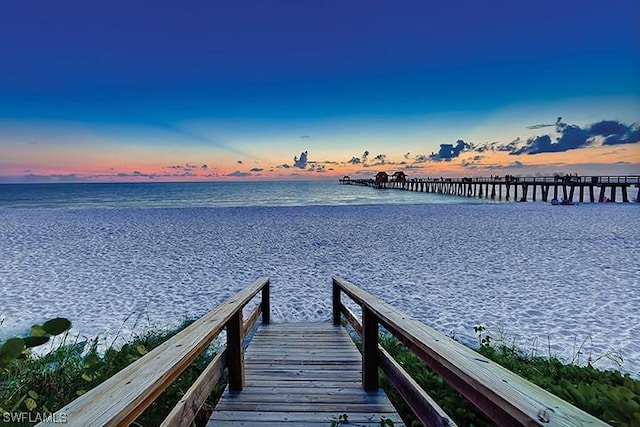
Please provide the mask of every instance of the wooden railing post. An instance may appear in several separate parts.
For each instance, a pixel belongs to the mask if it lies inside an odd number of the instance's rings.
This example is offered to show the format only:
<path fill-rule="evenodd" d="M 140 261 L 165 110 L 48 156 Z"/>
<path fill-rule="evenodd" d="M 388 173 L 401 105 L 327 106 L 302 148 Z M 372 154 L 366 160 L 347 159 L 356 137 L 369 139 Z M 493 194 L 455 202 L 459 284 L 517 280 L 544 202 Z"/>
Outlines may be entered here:
<path fill-rule="evenodd" d="M 268 279 L 262 290 L 261 300 L 262 318 L 262 324 L 266 325 L 270 323 L 270 282 Z"/>
<path fill-rule="evenodd" d="M 244 364 L 243 331 L 242 308 L 234 314 L 226 325 L 227 337 L 227 351 L 228 379 L 229 390 L 234 391 L 242 391 L 244 384 Z"/>
<path fill-rule="evenodd" d="M 363 366 L 362 370 L 363 374 L 363 388 L 367 391 L 374 391 L 378 390 L 378 320 L 376 316 L 367 305 L 362 305 L 363 319 L 363 335 Z"/>
<path fill-rule="evenodd" d="M 335 279 L 333 279 L 333 325 L 340 326 L 341 312 L 340 308 L 341 302 L 341 291 L 339 286 Z"/>

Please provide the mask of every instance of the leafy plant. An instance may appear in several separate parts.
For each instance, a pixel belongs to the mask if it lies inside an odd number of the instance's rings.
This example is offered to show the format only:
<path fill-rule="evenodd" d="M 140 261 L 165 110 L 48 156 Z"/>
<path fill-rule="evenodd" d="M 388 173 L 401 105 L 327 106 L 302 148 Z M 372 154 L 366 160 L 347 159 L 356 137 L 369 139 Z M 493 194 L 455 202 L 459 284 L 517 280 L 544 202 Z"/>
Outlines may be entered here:
<path fill-rule="evenodd" d="M 71 323 L 68 319 L 62 318 L 55 318 L 47 321 L 43 325 L 36 324 L 31 327 L 30 336 L 24 337 L 12 337 L 3 342 L 0 348 L 0 372 L 5 371 L 10 365 L 14 361 L 19 358 L 23 358 L 29 354 L 29 349 L 46 344 L 52 336 L 59 335 L 67 331 L 71 328 Z"/>
<path fill-rule="evenodd" d="M 331 421 L 330 427 L 339 427 L 345 425 L 352 425 L 356 427 L 359 425 L 358 423 L 352 424 L 349 420 L 348 414 L 344 413 L 332 418 Z M 379 427 L 394 427 L 394 421 L 381 415 Z"/>
<path fill-rule="evenodd" d="M 165 341 L 190 324 L 192 320 L 188 320 L 173 330 L 163 331 L 151 330 L 141 335 L 136 336 L 120 348 L 110 345 L 106 351 L 99 351 L 101 341 L 98 337 L 86 342 L 78 342 L 61 345 L 38 357 L 27 353 L 14 359 L 0 375 L 0 415 L 7 412 L 24 411 L 35 413 L 49 413 L 54 412 L 84 393 L 106 380 L 125 367 Z M 136 420 L 136 424 L 144 426 L 159 425 L 169 412 L 216 354 L 210 350 L 196 359 L 156 401 Z M 219 383 L 196 420 L 196 425 L 205 425 L 216 401 L 222 393 L 223 385 Z M 55 332 L 54 324 L 45 322 L 41 327 L 47 333 Z M 34 325 L 33 331 L 40 330 Z"/>
<path fill-rule="evenodd" d="M 480 347 L 486 346 L 490 346 L 492 341 L 492 337 L 485 332 L 486 328 L 482 325 L 478 325 L 473 327 L 474 332 L 475 332 L 478 337 Z"/>
<path fill-rule="evenodd" d="M 473 328 L 478 337 L 479 346 L 476 351 L 506 368 L 596 417 L 614 426 L 640 426 L 640 380 L 618 371 L 605 371 L 596 369 L 589 363 L 583 366 L 572 363 L 566 363 L 554 356 L 544 357 L 526 353 L 515 345 L 496 344 L 487 333 L 482 324 Z M 461 395 L 454 390 L 412 352 L 396 339 L 387 335 L 382 335 L 380 341 L 383 346 L 403 367 L 434 399 L 459 426 L 488 426 L 493 424 Z M 384 377 L 382 385 L 407 425 L 418 423 L 409 409 Z"/>
<path fill-rule="evenodd" d="M 330 427 L 338 427 L 344 424 L 348 423 L 348 415 L 345 413 L 341 414 L 336 418 L 335 416 L 331 421 Z"/>

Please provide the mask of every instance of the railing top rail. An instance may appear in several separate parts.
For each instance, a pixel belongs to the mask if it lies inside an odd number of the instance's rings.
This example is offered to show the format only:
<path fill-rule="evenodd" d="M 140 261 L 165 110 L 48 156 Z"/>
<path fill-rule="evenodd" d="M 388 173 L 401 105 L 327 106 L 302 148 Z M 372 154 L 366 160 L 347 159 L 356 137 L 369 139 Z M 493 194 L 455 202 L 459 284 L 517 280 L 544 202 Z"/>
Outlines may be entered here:
<path fill-rule="evenodd" d="M 556 176 L 552 175 L 542 176 L 518 176 L 509 175 L 505 176 L 483 177 L 472 177 L 407 177 L 406 182 L 418 181 L 433 182 L 459 182 L 463 180 L 469 180 L 466 182 L 504 182 L 507 176 L 511 179 L 517 179 L 521 181 L 552 182 L 561 180 L 566 177 L 560 175 Z M 572 176 L 565 176 L 573 182 L 579 180 L 582 182 L 589 182 L 592 178 L 596 178 L 607 181 L 607 180 L 624 183 L 625 182 L 635 182 L 640 180 L 640 175 L 586 175 Z"/>
<path fill-rule="evenodd" d="M 455 377 L 456 381 L 475 394 L 479 394 L 492 401 L 513 418 L 518 420 L 524 425 L 530 425 L 531 420 L 544 420 L 545 425 L 556 426 L 608 425 L 501 366 L 471 349 L 418 321 L 355 285 L 339 277 L 333 277 L 333 283 L 356 302 L 368 308 L 390 332 L 414 349 L 427 356 L 429 366 L 444 377 Z"/>
<path fill-rule="evenodd" d="M 58 411 L 66 416 L 69 425 L 86 426 L 97 426 L 129 424 L 170 384 L 179 376 L 210 343 L 230 319 L 260 292 L 269 282 L 268 276 L 258 279 L 222 303 L 189 326 L 144 356 L 122 370 L 105 382 L 92 389 Z M 46 422 L 39 425 L 48 425 Z"/>
<path fill-rule="evenodd" d="M 393 183 L 405 183 L 410 184 L 418 182 L 421 183 L 454 183 L 458 184 L 463 183 L 471 184 L 484 183 L 520 184 L 525 183 L 532 183 L 577 184 L 586 185 L 601 184 L 640 185 L 640 175 L 572 175 L 523 176 L 503 175 L 505 176 L 481 177 L 406 177 L 400 180 L 390 178 L 388 182 Z M 348 183 L 375 183 L 374 179 L 351 178 L 349 179 L 339 179 L 340 182 Z"/>

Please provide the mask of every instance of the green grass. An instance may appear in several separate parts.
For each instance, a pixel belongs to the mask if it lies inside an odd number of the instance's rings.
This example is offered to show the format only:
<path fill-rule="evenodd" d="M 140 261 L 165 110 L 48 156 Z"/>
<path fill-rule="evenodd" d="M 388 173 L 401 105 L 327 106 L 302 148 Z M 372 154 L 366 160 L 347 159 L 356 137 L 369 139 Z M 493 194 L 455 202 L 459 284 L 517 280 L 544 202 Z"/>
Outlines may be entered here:
<path fill-rule="evenodd" d="M 588 413 L 614 426 L 640 426 L 640 381 L 618 371 L 599 370 L 590 365 L 581 366 L 571 363 L 565 363 L 556 357 L 544 357 L 527 355 L 516 347 L 499 344 L 493 344 L 487 339 L 476 351 L 506 368 L 556 395 Z M 429 394 L 459 426 L 489 426 L 493 424 L 472 405 L 429 368 L 414 354 L 396 339 L 388 336 L 381 336 L 381 344 Z M 420 424 L 383 376 L 382 385 L 408 426 Z"/>
<path fill-rule="evenodd" d="M 88 343 L 63 343 L 41 357 L 30 356 L 12 361 L 5 371 L 0 371 L 0 412 L 30 412 L 34 414 L 54 412 L 80 395 L 106 380 L 189 325 L 192 321 L 186 321 L 178 327 L 164 331 L 152 330 L 137 336 L 118 349 L 111 347 L 103 353 L 98 352 L 98 339 Z M 618 371 L 599 370 L 590 365 L 582 366 L 572 363 L 566 363 L 555 357 L 542 357 L 522 352 L 514 345 L 495 344 L 482 330 L 475 331 L 480 334 L 478 352 L 576 406 L 614 426 L 640 426 L 640 381 Z M 459 426 L 485 427 L 493 424 L 401 343 L 392 337 L 381 335 L 380 342 L 415 380 L 428 392 Z M 158 426 L 214 356 L 210 350 L 199 357 L 136 421 L 137 426 Z M 382 385 L 408 426 L 419 425 L 409 409 L 391 387 L 383 376 L 381 380 Z M 204 425 L 224 387 L 220 384 L 205 404 L 196 421 L 196 425 Z M 345 424 L 344 420 L 335 420 L 338 425 Z"/>
<path fill-rule="evenodd" d="M 103 382 L 189 325 L 192 321 L 188 320 L 174 329 L 165 331 L 151 330 L 135 337 L 118 349 L 111 347 L 102 354 L 98 351 L 98 339 L 85 343 L 62 344 L 43 356 L 37 357 L 32 355 L 13 361 L 4 372 L 0 372 L 0 412 L 29 412 L 34 414 L 54 412 L 92 388 Z M 196 359 L 176 380 L 136 421 L 137 426 L 158 426 L 216 354 L 208 350 Z M 219 385 L 205 405 L 196 420 L 198 425 L 204 425 L 214 406 L 214 401 L 221 395 L 223 386 Z"/>

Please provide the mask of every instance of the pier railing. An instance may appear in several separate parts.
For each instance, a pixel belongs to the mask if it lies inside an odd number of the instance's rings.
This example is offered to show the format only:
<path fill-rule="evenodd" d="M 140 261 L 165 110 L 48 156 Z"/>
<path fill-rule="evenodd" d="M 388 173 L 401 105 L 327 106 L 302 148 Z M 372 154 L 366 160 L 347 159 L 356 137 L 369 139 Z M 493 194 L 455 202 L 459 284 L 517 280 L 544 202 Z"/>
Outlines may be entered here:
<path fill-rule="evenodd" d="M 228 382 L 230 390 L 241 390 L 244 384 L 243 343 L 246 336 L 261 315 L 263 324 L 268 324 L 270 319 L 269 277 L 258 279 L 177 334 L 103 383 L 92 389 L 54 414 L 53 420 L 62 419 L 54 415 L 63 415 L 67 425 L 80 427 L 130 425 L 211 343 L 225 328 L 227 339 L 226 350 L 220 351 L 166 418 L 161 426 L 189 426 L 226 369 L 228 373 Z M 243 308 L 261 292 L 261 300 L 253 309 L 245 321 L 243 321 Z M 54 425 L 43 421 L 40 425 Z"/>
<path fill-rule="evenodd" d="M 448 383 L 497 424 L 507 426 L 521 425 L 526 426 L 542 425 L 549 426 L 607 426 L 603 422 L 517 375 L 471 349 L 421 323 L 346 280 L 335 277 L 333 281 L 333 323 L 339 326 L 342 314 L 362 339 L 363 349 L 363 387 L 368 390 L 378 390 L 378 368 L 382 369 L 391 383 L 412 409 L 419 420 L 426 426 L 440 426 L 453 425 L 448 416 L 378 343 L 379 324 L 405 345 Z M 343 292 L 362 308 L 362 321 L 340 300 Z"/>
<path fill-rule="evenodd" d="M 567 202 L 573 202 L 574 197 L 577 193 L 579 203 L 583 203 L 586 199 L 592 202 L 615 202 L 619 197 L 625 203 L 630 201 L 630 192 L 634 186 L 637 190 L 635 201 L 640 203 L 640 175 L 616 176 L 592 176 L 562 175 L 533 177 L 522 177 L 510 175 L 505 176 L 448 178 L 442 177 L 413 178 L 391 179 L 387 181 L 377 181 L 373 179 L 351 179 L 346 177 L 338 181 L 342 184 L 366 186 L 381 189 L 391 189 L 469 197 L 475 197 L 496 200 L 503 200 L 503 194 L 506 201 L 512 200 L 521 202 L 540 199 L 546 203 L 551 197 L 557 201 L 560 197 Z M 596 199 L 596 190 L 600 193 Z"/>

